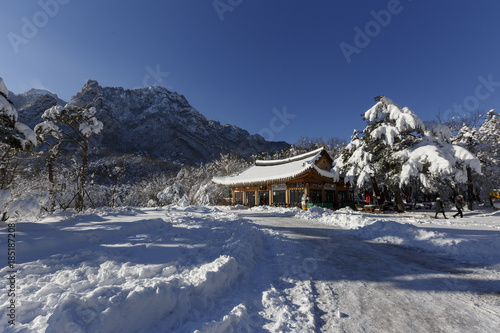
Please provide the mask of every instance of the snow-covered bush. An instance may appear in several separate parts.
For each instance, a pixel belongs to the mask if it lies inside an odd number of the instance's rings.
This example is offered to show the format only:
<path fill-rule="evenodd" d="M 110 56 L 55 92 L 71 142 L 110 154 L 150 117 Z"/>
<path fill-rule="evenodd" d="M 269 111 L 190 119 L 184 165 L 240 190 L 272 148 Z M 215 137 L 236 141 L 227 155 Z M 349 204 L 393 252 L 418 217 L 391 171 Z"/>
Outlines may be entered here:
<path fill-rule="evenodd" d="M 172 175 L 166 174 L 162 174 L 154 173 L 149 176 L 138 181 L 131 185 L 128 194 L 124 198 L 123 202 L 127 205 L 134 206 L 151 206 L 152 202 L 154 202 L 154 206 L 160 205 L 159 204 L 157 195 L 167 187 L 171 184 Z"/>
<path fill-rule="evenodd" d="M 174 203 L 178 203 L 186 194 L 186 190 L 180 185 L 176 183 L 175 183 L 171 185 L 170 185 L 165 188 L 160 192 L 157 195 L 157 197 L 159 205 L 166 205 Z"/>

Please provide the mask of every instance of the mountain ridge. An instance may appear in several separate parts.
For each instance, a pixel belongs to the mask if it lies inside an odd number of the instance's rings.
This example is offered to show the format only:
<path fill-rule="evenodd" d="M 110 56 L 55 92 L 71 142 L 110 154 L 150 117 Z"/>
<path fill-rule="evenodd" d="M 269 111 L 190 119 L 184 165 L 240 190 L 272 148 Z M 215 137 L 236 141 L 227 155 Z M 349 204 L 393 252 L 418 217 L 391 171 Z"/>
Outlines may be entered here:
<path fill-rule="evenodd" d="M 120 87 L 102 87 L 96 80 L 89 80 L 69 102 L 70 104 L 83 107 L 97 107 L 96 117 L 105 124 L 103 131 L 91 138 L 91 144 L 99 150 L 115 152 L 121 154 L 145 155 L 158 159 L 180 164 L 195 165 L 212 161 L 222 154 L 233 152 L 247 158 L 263 151 L 274 152 L 290 145 L 285 142 L 270 142 L 257 134 L 251 135 L 248 131 L 229 124 L 223 125 L 217 121 L 208 119 L 191 105 L 184 96 L 160 86 L 156 86 L 131 90 Z M 53 106 L 67 104 L 52 93 L 38 89 L 32 89 L 21 95 L 10 95 L 24 122 L 31 127 L 42 121 L 41 116 L 45 110 Z"/>

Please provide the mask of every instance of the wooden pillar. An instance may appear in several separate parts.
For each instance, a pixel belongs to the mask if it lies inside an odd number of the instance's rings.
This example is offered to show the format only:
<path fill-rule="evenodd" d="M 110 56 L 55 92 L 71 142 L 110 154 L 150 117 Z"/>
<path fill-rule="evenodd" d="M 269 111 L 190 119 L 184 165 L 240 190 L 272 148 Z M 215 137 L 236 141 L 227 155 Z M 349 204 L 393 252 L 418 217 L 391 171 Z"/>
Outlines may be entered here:
<path fill-rule="evenodd" d="M 339 208 L 340 208 L 339 202 L 338 189 L 338 182 L 335 187 L 334 194 L 334 207 Z"/>

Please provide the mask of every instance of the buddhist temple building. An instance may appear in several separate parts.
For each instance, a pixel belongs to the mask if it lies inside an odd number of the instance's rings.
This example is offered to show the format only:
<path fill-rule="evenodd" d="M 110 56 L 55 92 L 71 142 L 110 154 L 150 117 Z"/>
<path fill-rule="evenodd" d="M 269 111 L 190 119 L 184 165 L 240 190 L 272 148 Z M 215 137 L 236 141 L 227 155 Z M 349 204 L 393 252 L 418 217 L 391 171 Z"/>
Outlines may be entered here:
<path fill-rule="evenodd" d="M 214 177 L 212 182 L 231 187 L 232 191 L 232 205 L 240 204 L 248 206 L 265 205 L 288 207 L 301 206 L 301 201 L 304 194 L 308 199 L 309 206 L 314 205 L 331 208 L 340 208 L 345 206 L 350 200 L 348 192 L 348 186 L 332 170 L 333 159 L 324 147 L 304 154 L 281 160 L 257 160 L 254 165 L 236 174 L 225 177 Z"/>

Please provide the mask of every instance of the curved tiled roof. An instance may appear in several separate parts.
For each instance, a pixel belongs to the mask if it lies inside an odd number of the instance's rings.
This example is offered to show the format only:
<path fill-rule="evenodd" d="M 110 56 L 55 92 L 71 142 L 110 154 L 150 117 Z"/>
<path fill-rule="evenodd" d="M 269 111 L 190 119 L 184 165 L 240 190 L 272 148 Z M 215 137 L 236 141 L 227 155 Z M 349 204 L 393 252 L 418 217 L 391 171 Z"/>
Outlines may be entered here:
<path fill-rule="evenodd" d="M 337 174 L 322 169 L 315 165 L 318 160 L 324 153 L 328 154 L 324 148 L 322 148 L 290 158 L 281 160 L 257 160 L 255 164 L 242 172 L 226 177 L 214 177 L 213 182 L 218 184 L 227 185 L 243 185 L 267 182 L 284 182 L 290 179 L 301 175 L 311 170 L 323 177 L 330 178 L 333 180 L 337 178 Z"/>

